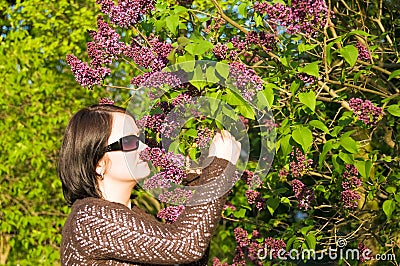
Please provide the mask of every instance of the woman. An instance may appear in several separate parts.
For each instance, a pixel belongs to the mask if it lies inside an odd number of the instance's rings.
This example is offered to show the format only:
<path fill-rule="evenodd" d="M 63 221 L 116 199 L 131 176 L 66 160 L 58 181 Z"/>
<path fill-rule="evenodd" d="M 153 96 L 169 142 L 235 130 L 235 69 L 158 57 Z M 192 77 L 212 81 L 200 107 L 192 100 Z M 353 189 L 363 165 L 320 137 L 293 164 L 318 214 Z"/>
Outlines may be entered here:
<path fill-rule="evenodd" d="M 59 174 L 62 181 L 64 197 L 68 203 L 72 205 L 72 210 L 64 226 L 62 234 L 61 257 L 62 265 L 174 265 L 178 264 L 199 265 L 207 265 L 208 247 L 213 233 L 218 223 L 224 202 L 224 197 L 199 206 L 186 207 L 176 222 L 170 225 L 160 222 L 137 207 L 131 208 L 130 197 L 133 188 L 138 181 L 148 176 L 150 172 L 148 164 L 140 159 L 139 154 L 147 146 L 138 139 L 139 131 L 134 119 L 125 109 L 112 105 L 95 105 L 78 111 L 72 118 L 67 127 L 60 154 Z M 219 178 L 223 175 L 233 175 L 234 167 L 238 159 L 241 145 L 228 132 L 216 133 L 210 148 L 209 156 L 212 163 L 202 170 L 202 174 L 189 185 L 199 185 Z M 225 167 L 231 170 L 224 172 Z"/>

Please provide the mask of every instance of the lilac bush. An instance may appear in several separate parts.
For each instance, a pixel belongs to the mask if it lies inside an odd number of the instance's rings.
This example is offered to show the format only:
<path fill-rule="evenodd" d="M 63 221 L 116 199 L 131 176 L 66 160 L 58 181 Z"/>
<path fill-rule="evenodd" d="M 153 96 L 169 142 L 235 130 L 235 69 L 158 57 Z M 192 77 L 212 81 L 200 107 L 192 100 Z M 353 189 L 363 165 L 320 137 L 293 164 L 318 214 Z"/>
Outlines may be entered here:
<path fill-rule="evenodd" d="M 223 128 L 216 117 L 241 123 L 250 142 L 247 164 L 240 166 L 243 171 L 228 194 L 228 200 L 224 209 L 220 230 L 211 249 L 213 265 L 268 265 L 282 263 L 276 250 L 327 249 L 335 245 L 335 239 L 343 235 L 350 240 L 349 247 L 365 250 L 367 246 L 357 245 L 367 239 L 376 253 L 380 251 L 395 254 L 398 238 L 391 233 L 399 229 L 392 221 L 399 217 L 398 170 L 398 71 L 384 68 L 396 65 L 395 53 L 384 52 L 393 48 L 393 32 L 383 32 L 374 24 L 384 19 L 387 29 L 392 27 L 384 17 L 373 19 L 359 14 L 366 14 L 367 7 L 344 1 L 268 1 L 239 3 L 211 1 L 206 12 L 197 9 L 208 4 L 197 1 L 159 2 L 145 0 L 121 1 L 117 4 L 112 1 L 99 1 L 103 15 L 98 20 L 98 30 L 88 33 L 92 39 L 87 46 L 89 65 L 72 55 L 67 55 L 67 62 L 81 86 L 91 88 L 102 86 L 112 88 L 114 97 L 121 96 L 123 87 L 139 92 L 144 88 L 149 90 L 129 96 L 139 101 L 136 106 L 152 106 L 136 120 L 146 134 L 146 143 L 151 147 L 143 152 L 142 158 L 151 162 L 161 171 L 145 181 L 143 187 L 149 189 L 163 189 L 157 196 L 160 201 L 174 205 L 159 209 L 158 217 L 169 223 L 176 221 L 183 210 L 183 205 L 194 195 L 180 187 L 188 171 L 184 160 L 191 159 L 195 162 L 207 148 L 216 130 Z M 209 97 L 217 102 L 208 106 L 216 115 L 212 119 L 199 108 L 191 111 L 189 119 L 183 123 L 189 105 L 195 106 L 199 97 Z M 266 162 L 269 157 L 262 153 L 261 146 L 274 150 L 274 162 Z M 259 258 L 259 250 L 272 250 L 265 259 Z M 197 60 L 213 60 L 208 66 L 192 63 Z M 162 150 L 163 139 L 169 139 L 169 150 Z M 221 102 L 232 108 L 231 112 L 222 106 Z M 183 63 L 181 70 L 173 67 Z M 356 265 L 357 261 L 349 261 L 350 265 Z"/>

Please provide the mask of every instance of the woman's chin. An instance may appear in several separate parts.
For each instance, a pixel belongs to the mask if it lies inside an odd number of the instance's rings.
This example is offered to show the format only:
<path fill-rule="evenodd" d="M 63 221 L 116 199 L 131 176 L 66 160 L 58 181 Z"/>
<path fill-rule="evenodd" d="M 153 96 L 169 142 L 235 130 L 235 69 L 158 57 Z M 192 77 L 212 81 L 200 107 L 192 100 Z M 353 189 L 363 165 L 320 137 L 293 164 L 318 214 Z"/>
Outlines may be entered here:
<path fill-rule="evenodd" d="M 135 180 L 139 182 L 146 178 L 150 175 L 150 171 L 151 172 L 149 167 L 148 166 L 146 162 L 146 165 L 142 164 L 145 166 L 140 168 L 140 173 L 138 170 L 138 174 L 135 176 Z"/>

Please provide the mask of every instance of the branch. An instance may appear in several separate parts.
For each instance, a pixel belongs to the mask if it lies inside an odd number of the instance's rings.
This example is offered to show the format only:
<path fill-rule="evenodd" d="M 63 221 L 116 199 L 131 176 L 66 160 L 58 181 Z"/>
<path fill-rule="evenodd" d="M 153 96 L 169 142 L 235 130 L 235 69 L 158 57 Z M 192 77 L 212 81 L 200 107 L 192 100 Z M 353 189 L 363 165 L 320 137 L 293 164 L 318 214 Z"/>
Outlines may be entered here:
<path fill-rule="evenodd" d="M 348 83 L 344 83 L 336 81 L 330 80 L 326 80 L 326 82 L 337 85 L 340 85 L 356 89 L 358 90 L 367 92 L 382 96 L 383 97 L 387 97 L 390 95 L 380 92 L 379 92 L 372 90 L 368 89 L 355 85 Z"/>
<path fill-rule="evenodd" d="M 134 89 L 134 88 L 125 87 L 121 86 L 110 85 L 102 84 L 102 86 L 112 88 L 123 89 L 134 90 L 134 91 L 138 90 L 138 88 Z"/>
<path fill-rule="evenodd" d="M 329 88 L 326 84 L 327 83 L 321 82 L 323 81 L 318 81 L 318 85 L 320 86 L 326 91 L 334 98 L 338 98 L 339 96 L 335 91 Z M 343 101 L 338 101 L 341 105 L 344 108 L 350 111 L 352 111 L 352 110 L 349 105 L 346 101 L 342 100 Z"/>
<path fill-rule="evenodd" d="M 377 23 L 382 32 L 385 33 L 386 31 L 382 24 L 380 19 L 376 18 L 372 18 L 371 20 Z M 388 34 L 387 36 L 386 34 L 386 38 L 390 45 L 393 46 L 393 42 Z"/>
<path fill-rule="evenodd" d="M 246 34 L 248 33 L 248 30 L 247 30 L 237 23 L 230 18 L 224 13 L 222 9 L 219 5 L 217 1 L 218 0 L 211 0 L 214 5 L 216 8 L 218 12 L 224 20 L 241 31 Z"/>

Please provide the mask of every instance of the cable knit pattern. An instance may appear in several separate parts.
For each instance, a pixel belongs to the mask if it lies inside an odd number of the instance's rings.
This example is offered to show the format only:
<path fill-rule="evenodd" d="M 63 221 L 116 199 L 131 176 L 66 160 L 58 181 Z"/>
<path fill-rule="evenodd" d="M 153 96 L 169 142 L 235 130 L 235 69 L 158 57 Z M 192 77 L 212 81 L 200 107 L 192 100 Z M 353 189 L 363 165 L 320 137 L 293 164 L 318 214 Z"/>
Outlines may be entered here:
<path fill-rule="evenodd" d="M 207 265 L 209 243 L 218 223 L 225 200 L 225 196 L 202 205 L 186 207 L 184 211 L 176 222 L 172 224 L 167 224 L 160 222 L 137 207 L 130 209 L 123 205 L 96 198 L 87 198 L 77 201 L 73 204 L 71 213 L 65 223 L 62 235 L 61 256 L 62 265 L 175 265 L 179 264 L 198 265 Z M 204 169 L 202 175 L 192 182 L 194 186 L 218 178 L 225 179 L 220 175 L 229 175 L 226 173 L 222 174 L 228 163 L 225 159 L 213 158 L 212 163 Z M 234 166 L 229 163 L 229 174 L 234 172 Z"/>

